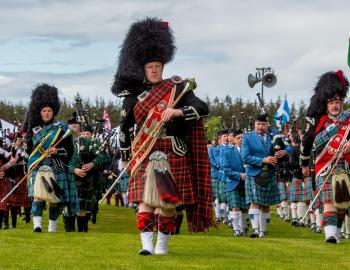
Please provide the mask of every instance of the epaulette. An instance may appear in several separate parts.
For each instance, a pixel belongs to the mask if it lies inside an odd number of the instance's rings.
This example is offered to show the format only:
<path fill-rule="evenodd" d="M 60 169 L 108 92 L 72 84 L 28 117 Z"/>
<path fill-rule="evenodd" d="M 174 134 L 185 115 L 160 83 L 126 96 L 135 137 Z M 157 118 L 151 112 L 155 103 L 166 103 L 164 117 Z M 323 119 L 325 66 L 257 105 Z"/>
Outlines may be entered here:
<path fill-rule="evenodd" d="M 315 126 L 315 118 L 309 117 L 305 117 L 305 120 L 310 124 L 314 126 Z"/>
<path fill-rule="evenodd" d="M 147 96 L 148 95 L 148 91 L 146 90 L 144 91 L 140 94 L 137 96 L 137 99 L 140 101 L 144 100 Z"/>
<path fill-rule="evenodd" d="M 32 129 L 32 130 L 34 134 L 38 133 L 41 129 L 42 131 L 42 127 L 41 126 L 37 126 Z"/>
<path fill-rule="evenodd" d="M 173 83 L 178 84 L 182 83 L 183 81 L 183 80 L 180 76 L 176 75 L 172 76 L 170 79 Z"/>
<path fill-rule="evenodd" d="M 125 97 L 131 95 L 131 93 L 126 89 L 123 90 L 123 91 L 118 94 L 117 93 L 117 97 Z"/>

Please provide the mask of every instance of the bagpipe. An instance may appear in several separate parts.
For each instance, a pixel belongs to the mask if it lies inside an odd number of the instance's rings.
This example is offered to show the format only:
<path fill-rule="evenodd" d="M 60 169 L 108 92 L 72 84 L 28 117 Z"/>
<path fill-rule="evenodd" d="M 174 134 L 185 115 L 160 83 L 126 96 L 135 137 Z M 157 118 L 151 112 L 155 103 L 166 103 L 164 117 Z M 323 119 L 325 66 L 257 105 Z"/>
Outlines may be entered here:
<path fill-rule="evenodd" d="M 150 129 L 147 137 L 137 148 L 137 149 L 133 155 L 133 157 L 126 165 L 117 178 L 99 202 L 100 205 L 108 195 L 113 189 L 117 183 L 119 183 L 120 179 L 135 163 L 137 158 L 144 153 L 148 153 L 151 150 L 159 136 L 160 136 L 162 131 L 165 124 L 163 121 L 160 121 Z M 194 90 L 196 87 L 196 83 L 194 79 L 185 79 L 185 85 L 186 83 L 184 90 L 180 94 L 171 104 L 168 108 L 174 108 L 183 97 L 187 93 Z M 159 159 L 159 157 L 155 154 L 152 160 L 155 168 L 157 168 L 159 161 L 164 161 Z M 155 169 L 156 178 L 159 180 L 163 174 L 163 171 L 158 171 L 158 175 Z M 137 137 L 140 135 L 138 133 Z"/>
<path fill-rule="evenodd" d="M 90 116 L 89 112 L 83 105 L 82 99 L 78 93 L 75 99 L 75 106 L 77 114 L 77 120 L 80 124 L 83 129 L 87 126 L 92 126 L 93 124 L 93 122 Z"/>
<path fill-rule="evenodd" d="M 292 173 L 291 168 L 289 162 L 289 157 L 290 156 L 286 155 L 278 159 L 275 168 L 277 180 L 279 182 L 288 182 L 292 180 Z M 284 138 L 283 134 L 277 134 L 279 135 L 275 135 L 272 139 L 272 155 L 275 155 L 276 152 L 281 150 L 285 150 L 287 146 L 287 143 Z"/>
<path fill-rule="evenodd" d="M 253 130 L 254 129 L 253 122 L 253 117 L 251 116 L 247 117 L 249 118 L 247 119 L 244 111 L 241 111 L 240 116 L 240 121 L 237 116 L 237 113 L 234 109 L 233 114 L 231 117 L 231 129 L 235 130 L 237 129 L 241 129 L 245 132 L 249 132 Z"/>
<path fill-rule="evenodd" d="M 96 152 L 97 155 L 104 152 L 109 153 L 110 153 L 112 149 L 116 142 L 118 132 L 117 131 L 112 129 L 111 131 L 103 133 L 102 140 L 100 144 L 100 146 Z"/>

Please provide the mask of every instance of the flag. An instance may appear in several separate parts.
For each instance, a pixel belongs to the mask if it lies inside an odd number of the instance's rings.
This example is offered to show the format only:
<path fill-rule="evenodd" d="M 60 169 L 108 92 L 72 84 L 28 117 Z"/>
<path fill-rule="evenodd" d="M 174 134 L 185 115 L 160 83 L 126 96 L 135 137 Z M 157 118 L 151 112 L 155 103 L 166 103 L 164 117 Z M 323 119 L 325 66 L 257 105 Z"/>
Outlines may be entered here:
<path fill-rule="evenodd" d="M 283 102 L 281 104 L 274 116 L 274 120 L 277 126 L 279 127 L 280 125 L 281 122 L 282 124 L 282 125 L 286 123 L 290 120 L 290 116 L 291 114 L 287 99 L 285 98 Z M 282 117 L 282 121 L 280 122 L 279 118 Z"/>
<path fill-rule="evenodd" d="M 108 113 L 107 112 L 105 108 L 103 114 L 103 119 L 105 120 L 104 123 L 104 129 L 109 130 L 107 131 L 111 131 L 112 127 L 111 128 L 111 124 Z"/>

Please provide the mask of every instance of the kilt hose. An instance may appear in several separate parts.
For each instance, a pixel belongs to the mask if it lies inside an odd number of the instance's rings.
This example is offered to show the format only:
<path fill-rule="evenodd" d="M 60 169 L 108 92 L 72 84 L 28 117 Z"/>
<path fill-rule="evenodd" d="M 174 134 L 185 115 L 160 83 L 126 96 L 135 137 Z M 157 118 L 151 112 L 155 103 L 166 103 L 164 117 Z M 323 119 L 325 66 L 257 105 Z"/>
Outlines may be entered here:
<path fill-rule="evenodd" d="M 304 202 L 305 200 L 305 193 L 303 185 L 303 180 L 293 177 L 291 185 L 290 190 L 289 202 Z"/>
<path fill-rule="evenodd" d="M 268 182 L 266 186 L 261 186 L 256 184 L 253 176 L 247 176 L 247 178 L 245 182 L 245 188 L 246 204 L 255 204 L 263 206 L 267 206 L 276 205 L 280 203 L 280 196 L 277 185 L 276 176 L 272 175 Z"/>
<path fill-rule="evenodd" d="M 9 193 L 13 186 L 12 185 L 9 178 L 3 177 L 5 178 L 0 178 L 0 201 L 7 195 Z M 0 203 L 0 211 L 7 211 L 9 202 L 9 200 L 7 200 L 1 203 L 1 201 Z"/>
<path fill-rule="evenodd" d="M 150 153 L 156 151 L 160 151 L 164 152 L 167 156 L 170 166 L 172 174 L 173 174 L 176 186 L 179 192 L 182 204 L 193 204 L 196 202 L 195 193 L 192 181 L 191 170 L 191 163 L 189 158 L 187 154 L 183 156 L 176 155 L 172 150 L 172 144 L 170 138 L 159 138 L 153 147 Z M 147 177 L 146 173 L 146 169 L 148 164 L 148 157 L 146 157 L 137 170 L 134 177 L 130 179 L 128 190 L 128 201 L 132 203 L 138 203 L 143 201 L 144 189 L 145 185 L 145 181 Z"/>

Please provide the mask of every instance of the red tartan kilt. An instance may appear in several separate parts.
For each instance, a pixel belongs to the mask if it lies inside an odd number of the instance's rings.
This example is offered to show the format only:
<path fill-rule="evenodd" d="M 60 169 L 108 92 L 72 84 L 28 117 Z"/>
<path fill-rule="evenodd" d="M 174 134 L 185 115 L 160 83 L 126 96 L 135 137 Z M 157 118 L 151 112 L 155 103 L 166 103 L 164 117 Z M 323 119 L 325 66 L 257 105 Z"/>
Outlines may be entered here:
<path fill-rule="evenodd" d="M 184 204 L 194 204 L 196 200 L 195 196 L 194 187 L 192 182 L 191 167 L 191 163 L 189 157 L 186 155 L 181 157 L 177 155 L 172 151 L 171 142 L 170 138 L 162 138 L 158 139 L 152 150 L 150 154 L 155 151 L 161 151 L 167 154 L 168 159 L 171 169 L 171 171 L 175 179 L 175 182 L 183 203 Z M 134 177 L 130 180 L 128 190 L 128 198 L 129 202 L 142 202 L 143 200 L 144 186 L 146 178 L 146 170 L 148 163 L 148 157 L 146 157 L 139 167 Z"/>
<path fill-rule="evenodd" d="M 10 197 L 10 204 L 14 206 L 29 207 L 31 206 L 31 200 L 28 196 L 28 188 L 26 184 L 28 182 L 24 181 L 23 181 L 16 190 Z M 16 179 L 16 184 L 20 181 L 22 177 L 20 177 Z"/>
<path fill-rule="evenodd" d="M 12 186 L 9 179 L 7 178 L 0 178 L 0 201 L 4 198 L 12 188 Z M 0 211 L 8 210 L 7 209 L 7 207 L 9 203 L 9 200 L 6 201 L 2 203 L 0 202 Z"/>

